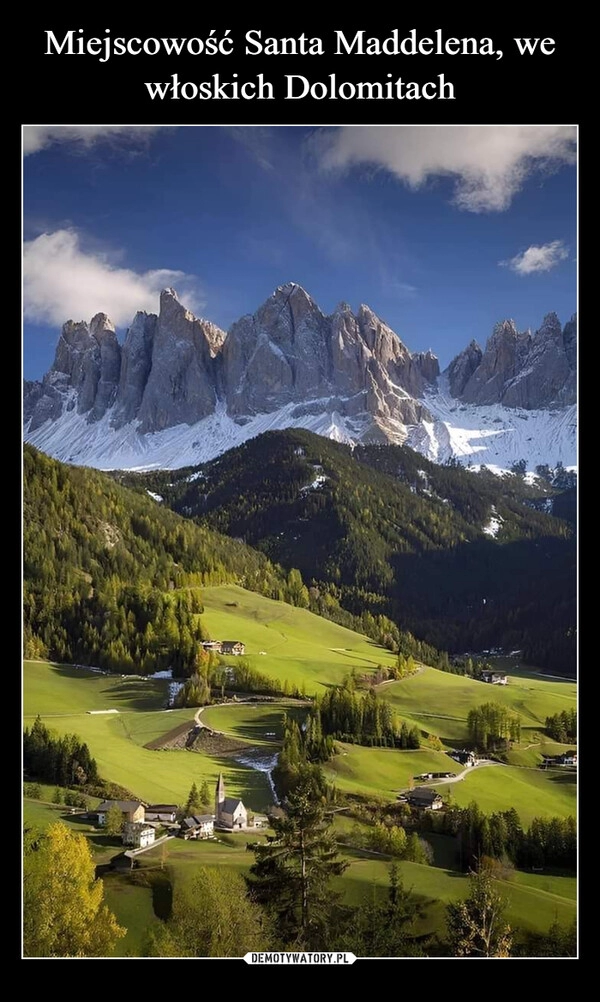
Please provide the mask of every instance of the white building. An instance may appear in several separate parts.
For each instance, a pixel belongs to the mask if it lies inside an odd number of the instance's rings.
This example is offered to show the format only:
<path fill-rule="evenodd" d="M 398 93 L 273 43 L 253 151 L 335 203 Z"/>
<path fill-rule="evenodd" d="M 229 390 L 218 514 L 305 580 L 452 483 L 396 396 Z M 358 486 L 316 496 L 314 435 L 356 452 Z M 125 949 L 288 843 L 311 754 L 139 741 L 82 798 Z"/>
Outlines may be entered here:
<path fill-rule="evenodd" d="M 236 798 L 229 798 L 225 796 L 225 790 L 223 778 L 221 772 L 216 786 L 215 797 L 215 823 L 217 827 L 224 828 L 232 830 L 246 828 L 248 823 L 247 811 L 242 801 Z"/>
<path fill-rule="evenodd" d="M 122 840 L 124 845 L 128 845 L 137 848 L 145 848 L 153 844 L 155 840 L 155 829 L 151 826 L 147 825 L 143 822 L 125 822 L 122 834 Z"/>
<path fill-rule="evenodd" d="M 181 821 L 179 834 L 185 839 L 203 839 L 212 836 L 214 832 L 214 826 L 215 820 L 213 815 L 207 814 L 201 815 L 193 815 Z"/>

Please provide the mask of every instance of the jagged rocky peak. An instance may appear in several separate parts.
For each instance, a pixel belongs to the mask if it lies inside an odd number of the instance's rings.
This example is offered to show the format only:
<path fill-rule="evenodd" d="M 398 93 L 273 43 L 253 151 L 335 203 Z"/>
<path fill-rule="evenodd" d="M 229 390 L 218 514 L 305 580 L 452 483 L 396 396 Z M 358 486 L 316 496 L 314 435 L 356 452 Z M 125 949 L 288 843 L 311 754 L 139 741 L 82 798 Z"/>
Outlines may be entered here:
<path fill-rule="evenodd" d="M 214 411 L 216 396 L 216 378 L 211 343 L 214 339 L 208 335 L 205 321 L 199 319 L 180 303 L 175 290 L 168 288 L 161 293 L 159 314 L 152 344 L 151 365 L 138 414 L 141 432 L 154 432 L 179 424 L 193 424 Z"/>
<path fill-rule="evenodd" d="M 564 326 L 563 335 L 563 343 L 568 362 L 571 369 L 575 371 L 577 360 L 577 318 L 575 313 Z"/>
<path fill-rule="evenodd" d="M 24 384 L 25 437 L 58 458 L 86 463 L 92 455 L 106 464 L 122 463 L 124 453 L 150 454 L 166 440 L 177 456 L 178 443 L 191 433 L 191 448 L 212 455 L 237 440 L 268 427 L 304 426 L 346 441 L 410 442 L 427 452 L 453 449 L 444 420 L 435 418 L 448 405 L 444 394 L 434 393 L 440 365 L 432 351 L 411 353 L 395 331 L 365 303 L 356 312 L 344 301 L 328 316 L 301 286 L 292 282 L 279 286 L 257 310 L 234 323 L 227 334 L 211 322 L 197 317 L 180 302 L 174 288 L 163 289 L 158 313 L 137 312 L 120 347 L 108 315 L 98 312 L 89 323 L 68 321 L 60 334 L 53 366 L 40 382 Z M 534 409 L 562 407 L 575 401 L 576 327 L 575 316 L 562 329 L 556 314 L 548 314 L 535 334 L 519 331 L 511 319 L 496 324 L 483 351 L 474 340 L 455 358 L 446 371 L 450 392 L 455 398 L 473 404 L 497 404 Z M 106 421 L 92 436 L 89 425 L 101 419 Z"/>
<path fill-rule="evenodd" d="M 563 329 L 556 312 L 546 314 L 539 329 L 532 335 L 530 330 L 519 332 L 513 320 L 505 320 L 496 324 L 483 352 L 474 342 L 454 359 L 446 370 L 452 395 L 465 402 L 479 405 L 501 403 L 506 406 L 534 409 L 568 405 L 575 402 L 576 325 L 574 317 Z"/>
<path fill-rule="evenodd" d="M 483 351 L 476 341 L 472 340 L 466 348 L 455 357 L 446 370 L 451 394 L 456 397 L 461 396 L 465 387 L 473 374 L 480 364 L 483 356 Z"/>
<path fill-rule="evenodd" d="M 330 325 L 318 306 L 303 288 L 295 283 L 288 283 L 277 288 L 253 315 L 244 316 L 231 327 L 221 353 L 223 377 L 228 410 L 234 415 L 250 415 L 276 409 L 292 401 L 300 402 L 330 393 L 331 354 L 328 335 Z"/>
<path fill-rule="evenodd" d="M 115 428 L 120 428 L 137 417 L 152 364 L 153 345 L 158 321 L 157 315 L 138 310 L 126 335 L 122 350 L 120 378 L 114 411 L 110 424 Z"/>
<path fill-rule="evenodd" d="M 97 313 L 89 323 L 83 321 L 77 322 L 70 320 L 64 324 L 57 346 L 54 363 L 44 382 L 48 388 L 48 394 L 52 397 L 52 389 L 58 391 L 72 389 L 77 393 L 77 413 L 88 414 L 91 421 L 98 420 L 114 403 L 119 379 L 121 350 L 116 335 L 114 326 L 105 313 Z M 33 416 L 35 424 L 44 418 L 49 405 L 40 399 L 41 409 Z"/>

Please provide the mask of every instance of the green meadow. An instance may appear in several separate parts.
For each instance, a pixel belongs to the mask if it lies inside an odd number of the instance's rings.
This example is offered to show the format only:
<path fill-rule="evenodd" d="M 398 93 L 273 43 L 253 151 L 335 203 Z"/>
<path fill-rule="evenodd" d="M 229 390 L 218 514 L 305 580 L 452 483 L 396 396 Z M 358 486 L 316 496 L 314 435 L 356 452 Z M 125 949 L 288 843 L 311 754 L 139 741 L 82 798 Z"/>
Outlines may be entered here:
<path fill-rule="evenodd" d="M 394 655 L 365 637 L 304 610 L 265 598 L 235 585 L 203 588 L 202 598 L 205 609 L 202 620 L 213 639 L 241 640 L 246 646 L 246 655 L 253 667 L 267 675 L 300 687 L 304 684 L 309 695 L 320 691 L 324 685 L 340 682 L 354 667 L 359 674 L 375 669 L 379 664 L 390 665 L 395 661 Z"/>
<path fill-rule="evenodd" d="M 539 732 L 545 725 L 545 717 L 576 706 L 576 682 L 560 681 L 536 676 L 530 671 L 506 671 L 510 678 L 506 686 L 491 685 L 463 676 L 450 674 L 431 667 L 425 667 L 416 675 L 397 682 L 385 683 L 378 688 L 379 693 L 391 702 L 400 717 L 419 724 L 423 729 L 436 734 L 449 746 L 460 746 L 468 739 L 467 718 L 470 709 L 485 702 L 499 702 L 520 715 L 522 729 L 521 742 L 523 746 L 540 739 Z"/>
<path fill-rule="evenodd" d="M 251 809 L 262 810 L 273 800 L 265 775 L 239 764 L 229 757 L 207 755 L 180 750 L 150 750 L 142 746 L 186 721 L 192 721 L 193 710 L 165 711 L 166 685 L 160 680 L 124 679 L 42 662 L 26 662 L 24 666 L 25 723 L 31 725 L 36 715 L 40 714 L 49 727 L 60 733 L 75 733 L 85 741 L 96 759 L 101 776 L 119 784 L 146 801 L 184 803 L 193 782 L 216 784 L 219 772 L 223 772 L 228 794 L 242 797 Z M 86 710 L 118 708 L 119 714 L 89 714 Z"/>

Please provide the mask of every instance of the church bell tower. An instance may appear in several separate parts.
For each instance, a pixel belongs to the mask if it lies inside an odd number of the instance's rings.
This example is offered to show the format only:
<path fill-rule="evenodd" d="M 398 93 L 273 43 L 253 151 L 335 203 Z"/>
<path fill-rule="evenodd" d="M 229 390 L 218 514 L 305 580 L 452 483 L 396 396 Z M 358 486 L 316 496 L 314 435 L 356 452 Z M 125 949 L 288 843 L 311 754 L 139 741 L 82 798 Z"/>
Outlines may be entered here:
<path fill-rule="evenodd" d="M 225 800 L 225 788 L 222 773 L 220 773 L 216 786 L 215 793 L 215 820 L 218 822 L 223 804 Z"/>

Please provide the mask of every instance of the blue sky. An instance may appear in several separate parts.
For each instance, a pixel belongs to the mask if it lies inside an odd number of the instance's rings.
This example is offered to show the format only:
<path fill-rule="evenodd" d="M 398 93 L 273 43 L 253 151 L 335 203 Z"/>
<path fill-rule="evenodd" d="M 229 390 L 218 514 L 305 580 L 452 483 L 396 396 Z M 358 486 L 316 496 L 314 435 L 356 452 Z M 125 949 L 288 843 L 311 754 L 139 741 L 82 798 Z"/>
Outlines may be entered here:
<path fill-rule="evenodd" d="M 576 309 L 576 172 L 572 129 L 552 127 L 344 127 L 337 129 L 290 127 L 175 127 L 169 128 L 37 127 L 25 129 L 24 190 L 24 377 L 39 379 L 51 364 L 61 324 L 67 319 L 86 320 L 100 310 L 113 318 L 121 339 L 137 308 L 157 311 L 159 288 L 173 284 L 184 304 L 226 329 L 237 317 L 254 310 L 279 285 L 292 280 L 303 285 L 326 313 L 343 299 L 355 308 L 364 301 L 393 328 L 411 350 L 434 349 L 443 367 L 473 338 L 484 344 L 495 322 L 512 316 L 520 329 L 539 326 L 545 313 L 555 310 L 564 323 Z"/>

